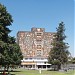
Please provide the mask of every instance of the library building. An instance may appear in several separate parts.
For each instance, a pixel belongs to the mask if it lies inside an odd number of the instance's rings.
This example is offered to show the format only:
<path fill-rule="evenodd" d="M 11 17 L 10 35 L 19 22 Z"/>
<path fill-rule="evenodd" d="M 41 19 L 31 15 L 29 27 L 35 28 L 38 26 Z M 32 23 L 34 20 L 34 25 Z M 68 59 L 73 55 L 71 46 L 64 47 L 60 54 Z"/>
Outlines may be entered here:
<path fill-rule="evenodd" d="M 55 33 L 53 32 L 45 32 L 45 29 L 43 28 L 31 28 L 31 31 L 18 31 L 17 36 L 17 42 L 19 45 L 23 55 L 23 60 L 21 60 L 21 66 L 25 68 L 26 69 L 37 69 L 41 68 L 42 69 L 46 69 L 50 68 L 51 64 L 48 64 L 48 56 L 50 51 L 53 46 L 51 44 L 53 40 L 54 36 Z"/>

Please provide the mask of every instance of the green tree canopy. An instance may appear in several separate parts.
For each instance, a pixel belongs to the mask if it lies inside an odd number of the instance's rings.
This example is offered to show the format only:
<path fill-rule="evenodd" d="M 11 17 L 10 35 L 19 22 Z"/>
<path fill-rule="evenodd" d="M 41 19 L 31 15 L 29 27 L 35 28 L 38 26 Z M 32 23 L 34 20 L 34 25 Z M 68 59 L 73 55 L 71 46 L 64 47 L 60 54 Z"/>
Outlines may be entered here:
<path fill-rule="evenodd" d="M 10 64 L 19 65 L 21 62 L 22 57 L 23 59 L 22 55 L 19 45 L 14 41 L 16 41 L 15 38 L 8 35 L 11 31 L 8 27 L 9 26 L 13 23 L 13 20 L 11 14 L 10 16 L 10 12 L 9 14 L 5 6 L 1 4 L 0 5 L 0 65 L 4 66 L 5 68 L 7 66 L 8 69 Z"/>
<path fill-rule="evenodd" d="M 67 62 L 68 61 L 68 57 L 69 53 L 68 48 L 69 47 L 67 42 L 66 44 L 65 41 L 66 36 L 64 32 L 65 32 L 65 29 L 64 24 L 65 23 L 61 22 L 58 27 L 57 29 L 56 27 L 57 31 L 54 36 L 56 38 L 54 38 L 52 43 L 53 47 L 49 53 L 48 62 L 54 65 L 58 65 L 58 69 L 60 69 L 61 64 L 63 64 Z"/>
<path fill-rule="evenodd" d="M 71 59 L 71 63 L 74 64 L 75 64 L 75 57 L 74 57 Z"/>
<path fill-rule="evenodd" d="M 7 40 L 9 32 L 11 32 L 11 30 L 7 27 L 10 26 L 12 24 L 13 20 L 11 14 L 10 16 L 10 12 L 9 14 L 5 6 L 1 4 L 0 5 L 0 39 L 5 42 L 7 42 Z"/>

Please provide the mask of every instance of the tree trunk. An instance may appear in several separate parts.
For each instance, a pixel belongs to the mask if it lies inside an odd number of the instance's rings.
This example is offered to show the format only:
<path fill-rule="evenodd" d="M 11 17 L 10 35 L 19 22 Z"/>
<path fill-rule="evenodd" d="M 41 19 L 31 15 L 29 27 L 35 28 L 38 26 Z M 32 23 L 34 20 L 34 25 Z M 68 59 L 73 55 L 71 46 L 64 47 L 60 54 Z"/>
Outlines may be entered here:
<path fill-rule="evenodd" d="M 59 64 L 57 68 L 57 70 L 61 69 L 61 64 Z"/>
<path fill-rule="evenodd" d="M 7 65 L 7 72 L 9 72 L 9 65 Z"/>

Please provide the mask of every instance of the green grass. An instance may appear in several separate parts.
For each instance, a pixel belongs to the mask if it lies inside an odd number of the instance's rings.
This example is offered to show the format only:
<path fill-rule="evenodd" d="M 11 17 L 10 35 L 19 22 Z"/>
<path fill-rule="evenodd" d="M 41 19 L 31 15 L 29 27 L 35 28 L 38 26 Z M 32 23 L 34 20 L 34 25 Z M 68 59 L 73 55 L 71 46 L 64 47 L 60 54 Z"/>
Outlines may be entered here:
<path fill-rule="evenodd" d="M 43 70 L 42 69 L 41 74 L 39 72 L 39 70 L 31 70 L 19 69 L 15 69 L 17 70 L 13 70 L 15 71 L 10 73 L 13 75 L 71 75 L 75 75 L 74 73 L 75 71 L 74 70 L 66 72 L 53 71 L 49 71 Z"/>
<path fill-rule="evenodd" d="M 39 70 L 26 70 L 21 68 L 19 69 L 14 69 L 13 72 L 10 72 L 11 74 L 12 75 L 75 75 L 75 74 L 74 74 L 75 70 L 73 70 L 65 72 L 53 71 L 49 71 L 43 70 L 42 69 L 41 74 L 39 72 Z M 2 75 L 1 73 L 0 75 Z"/>

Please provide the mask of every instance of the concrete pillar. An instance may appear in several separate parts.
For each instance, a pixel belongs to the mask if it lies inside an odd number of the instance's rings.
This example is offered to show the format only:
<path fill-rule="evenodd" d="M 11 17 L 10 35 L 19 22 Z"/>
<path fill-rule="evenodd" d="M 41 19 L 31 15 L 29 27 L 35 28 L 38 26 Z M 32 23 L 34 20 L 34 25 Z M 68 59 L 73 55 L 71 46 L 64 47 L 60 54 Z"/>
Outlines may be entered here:
<path fill-rule="evenodd" d="M 41 75 L 41 69 L 40 67 L 39 72 Z"/>
<path fill-rule="evenodd" d="M 33 66 L 32 64 L 32 68 L 33 70 Z"/>
<path fill-rule="evenodd" d="M 47 69 L 47 64 L 46 66 L 46 71 Z"/>
<path fill-rule="evenodd" d="M 35 63 L 35 69 L 37 69 L 37 65 Z"/>
<path fill-rule="evenodd" d="M 41 65 L 42 67 L 43 70 L 43 65 Z"/>

